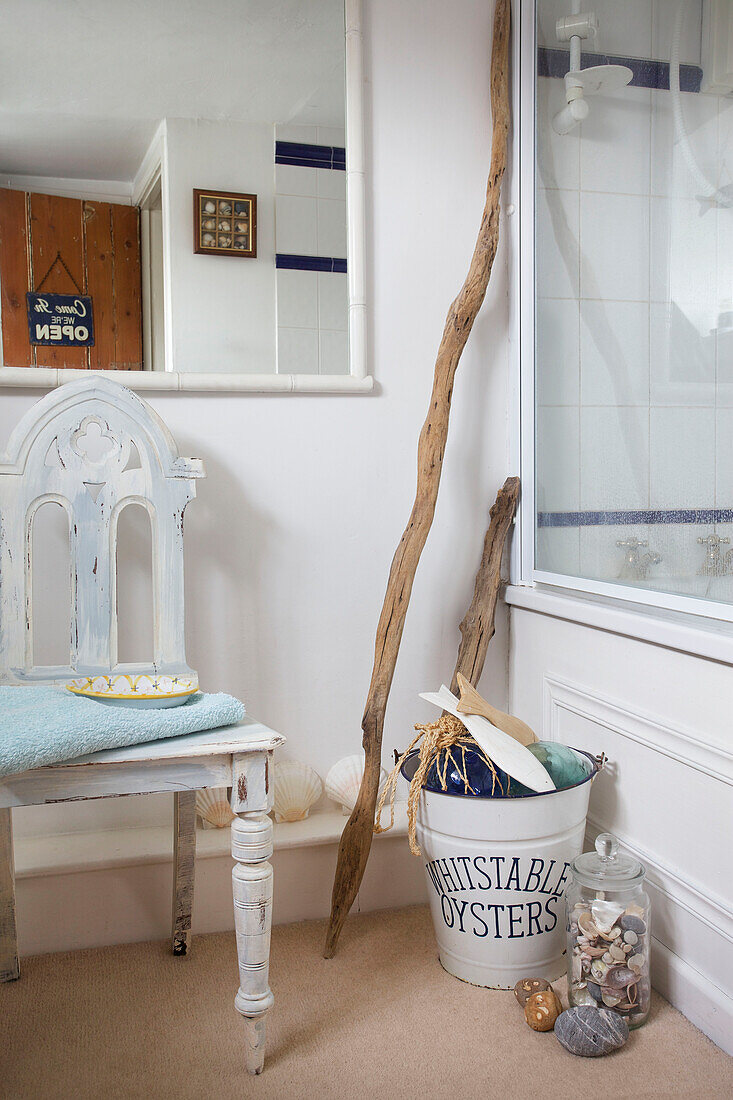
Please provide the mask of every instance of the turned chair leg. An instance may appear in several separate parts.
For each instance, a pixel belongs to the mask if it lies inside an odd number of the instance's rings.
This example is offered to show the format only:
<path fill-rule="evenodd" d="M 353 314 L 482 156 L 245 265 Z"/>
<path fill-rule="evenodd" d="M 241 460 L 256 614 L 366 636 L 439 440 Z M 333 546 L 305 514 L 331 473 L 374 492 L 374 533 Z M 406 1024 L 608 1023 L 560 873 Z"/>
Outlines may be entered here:
<path fill-rule="evenodd" d="M 233 869 L 234 911 L 240 982 L 234 1006 L 246 1019 L 246 1064 L 249 1074 L 261 1074 L 264 1065 L 266 1031 L 265 1018 L 274 1001 L 269 986 L 269 965 L 273 883 L 273 869 L 268 860 L 273 850 L 273 830 L 271 821 L 264 813 L 246 813 L 232 821 L 232 856 L 237 861 Z"/>
<path fill-rule="evenodd" d="M 174 869 L 172 923 L 172 951 L 174 955 L 184 956 L 188 953 L 190 941 L 194 887 L 196 838 L 195 833 L 195 817 L 196 791 L 182 791 L 174 793 Z"/>
<path fill-rule="evenodd" d="M 0 982 L 19 979 L 20 973 L 17 945 L 14 862 L 11 812 L 9 808 L 0 809 Z"/>

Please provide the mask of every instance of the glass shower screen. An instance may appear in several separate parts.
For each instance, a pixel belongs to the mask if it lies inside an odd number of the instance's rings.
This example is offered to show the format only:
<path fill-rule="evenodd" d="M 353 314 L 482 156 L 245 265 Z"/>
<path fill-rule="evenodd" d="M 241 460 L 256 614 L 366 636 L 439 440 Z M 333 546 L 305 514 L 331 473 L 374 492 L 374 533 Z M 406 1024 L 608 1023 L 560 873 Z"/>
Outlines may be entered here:
<path fill-rule="evenodd" d="M 706 25 L 702 0 L 593 0 L 594 19 L 574 0 L 537 0 L 535 269 L 536 273 L 536 568 L 544 573 L 612 583 L 726 603 L 733 602 L 733 99 L 719 60 L 725 28 Z M 728 70 L 733 73 L 733 39 Z"/>

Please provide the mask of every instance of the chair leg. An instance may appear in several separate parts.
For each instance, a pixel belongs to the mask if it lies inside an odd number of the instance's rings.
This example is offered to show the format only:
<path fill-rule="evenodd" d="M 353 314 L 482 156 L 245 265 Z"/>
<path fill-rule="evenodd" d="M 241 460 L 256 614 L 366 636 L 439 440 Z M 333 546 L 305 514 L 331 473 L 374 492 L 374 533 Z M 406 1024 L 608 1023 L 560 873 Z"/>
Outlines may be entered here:
<path fill-rule="evenodd" d="M 196 838 L 195 833 L 195 815 L 196 791 L 182 791 L 174 793 L 174 873 L 172 919 L 172 951 L 174 955 L 185 956 L 188 952 L 190 940 L 194 887 Z"/>
<path fill-rule="evenodd" d="M 14 862 L 11 812 L 9 808 L 0 809 L 0 982 L 19 979 L 20 973 L 17 945 Z"/>
<path fill-rule="evenodd" d="M 232 855 L 236 861 L 233 872 L 234 913 L 240 978 L 239 989 L 235 999 L 235 1007 L 245 1017 L 246 1033 L 246 1065 L 249 1074 L 260 1074 L 264 1066 L 266 1032 L 265 1017 L 274 1000 L 269 987 L 269 964 L 272 909 L 273 869 L 268 861 L 273 852 L 273 832 L 271 820 L 263 813 L 246 813 L 232 821 Z"/>

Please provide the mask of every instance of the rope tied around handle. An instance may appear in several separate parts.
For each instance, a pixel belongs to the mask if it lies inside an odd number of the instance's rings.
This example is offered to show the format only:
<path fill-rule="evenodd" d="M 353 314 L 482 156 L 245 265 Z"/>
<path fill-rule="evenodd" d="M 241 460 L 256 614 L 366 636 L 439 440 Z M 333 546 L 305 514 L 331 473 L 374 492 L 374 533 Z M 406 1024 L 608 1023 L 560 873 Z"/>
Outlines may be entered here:
<path fill-rule="evenodd" d="M 394 824 L 394 806 L 398 779 L 402 765 L 420 741 L 418 766 L 410 783 L 407 807 L 409 847 L 413 855 L 420 856 L 421 852 L 416 836 L 416 819 L 420 795 L 433 764 L 436 763 L 436 773 L 442 789 L 447 792 L 447 775 L 449 766 L 455 768 L 463 782 L 465 795 L 474 795 L 478 793 L 471 787 L 467 773 L 466 749 L 470 749 L 486 764 L 492 774 L 492 793 L 496 786 L 503 787 L 496 767 L 469 733 L 463 723 L 452 715 L 444 713 L 437 722 L 414 726 L 417 734 L 405 752 L 400 756 L 390 774 L 379 797 L 374 827 L 374 834 L 386 833 Z M 381 816 L 387 797 L 390 804 L 390 823 L 386 826 L 381 826 Z"/>

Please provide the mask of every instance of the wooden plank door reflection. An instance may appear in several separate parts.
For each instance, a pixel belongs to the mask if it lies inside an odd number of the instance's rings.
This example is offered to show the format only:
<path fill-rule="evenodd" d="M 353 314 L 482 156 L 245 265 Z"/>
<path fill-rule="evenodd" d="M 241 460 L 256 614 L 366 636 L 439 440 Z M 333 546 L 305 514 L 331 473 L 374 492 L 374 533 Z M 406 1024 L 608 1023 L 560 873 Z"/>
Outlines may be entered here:
<path fill-rule="evenodd" d="M 5 366 L 36 366 L 142 370 L 142 312 L 139 213 L 138 207 L 0 189 L 0 304 L 3 338 L 3 362 Z M 95 344 L 90 348 L 32 346 L 29 341 L 25 296 L 27 291 L 37 289 L 42 280 L 47 292 L 91 295 L 94 316 Z M 63 264 L 56 258 L 60 252 Z"/>

